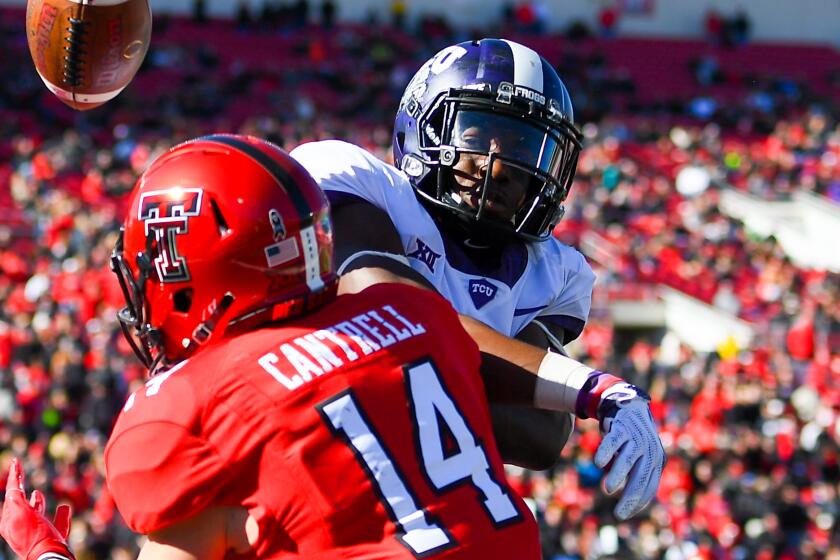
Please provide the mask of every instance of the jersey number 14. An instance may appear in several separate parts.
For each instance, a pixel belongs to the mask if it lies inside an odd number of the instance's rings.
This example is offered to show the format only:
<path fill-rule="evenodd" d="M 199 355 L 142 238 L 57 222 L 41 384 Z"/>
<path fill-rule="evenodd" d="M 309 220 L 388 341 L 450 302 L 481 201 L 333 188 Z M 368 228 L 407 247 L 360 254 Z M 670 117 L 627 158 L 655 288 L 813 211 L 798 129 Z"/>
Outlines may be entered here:
<path fill-rule="evenodd" d="M 424 361 L 405 368 L 416 436 L 422 456 L 422 466 L 427 478 L 436 490 L 443 491 L 463 481 L 468 481 L 478 490 L 480 502 L 495 526 L 518 520 L 520 515 L 506 488 L 494 478 L 486 453 L 473 434 L 459 409 L 442 384 L 438 373 L 430 361 Z M 354 452 L 359 463 L 366 472 L 397 529 L 397 538 L 417 556 L 426 556 L 440 552 L 456 544 L 452 536 L 421 507 L 389 453 L 372 429 L 370 423 L 351 392 L 347 390 L 318 405 L 318 410 L 337 437 L 341 438 Z M 457 452 L 446 454 L 441 436 L 439 421 L 443 422 L 457 444 Z"/>

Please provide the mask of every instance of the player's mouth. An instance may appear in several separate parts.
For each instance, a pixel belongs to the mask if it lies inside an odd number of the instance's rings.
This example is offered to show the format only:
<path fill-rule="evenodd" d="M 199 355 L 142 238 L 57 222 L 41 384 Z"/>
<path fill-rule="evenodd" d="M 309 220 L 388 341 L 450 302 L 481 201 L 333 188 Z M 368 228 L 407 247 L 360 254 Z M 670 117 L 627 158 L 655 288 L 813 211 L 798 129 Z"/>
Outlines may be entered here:
<path fill-rule="evenodd" d="M 516 202 L 513 196 L 504 185 L 491 183 L 485 187 L 484 180 L 471 177 L 472 182 L 462 181 L 452 195 L 457 202 L 477 211 L 481 205 L 483 188 L 487 189 L 482 211 L 500 220 L 509 220 L 516 211 Z"/>
<path fill-rule="evenodd" d="M 514 211 L 512 205 L 507 196 L 499 194 L 488 193 L 484 201 L 483 212 L 488 214 L 498 219 L 508 220 Z M 473 192 L 464 197 L 465 202 L 472 208 L 477 210 L 481 204 L 481 197 L 479 192 Z"/>

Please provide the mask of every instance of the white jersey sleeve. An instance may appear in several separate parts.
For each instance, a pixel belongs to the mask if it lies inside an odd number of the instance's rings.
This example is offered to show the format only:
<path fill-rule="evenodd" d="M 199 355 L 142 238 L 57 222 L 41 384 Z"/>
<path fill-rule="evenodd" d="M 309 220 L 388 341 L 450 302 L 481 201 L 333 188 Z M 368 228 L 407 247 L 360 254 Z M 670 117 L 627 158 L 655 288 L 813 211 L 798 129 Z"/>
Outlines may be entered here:
<path fill-rule="evenodd" d="M 558 295 L 557 299 L 538 315 L 542 316 L 563 315 L 575 317 L 586 321 L 590 312 L 592 297 L 592 292 L 596 277 L 591 267 L 581 253 L 557 242 L 552 248 L 564 252 L 564 262 L 568 263 L 564 266 L 562 284 L 566 287 Z"/>
<path fill-rule="evenodd" d="M 297 147 L 290 152 L 290 156 L 299 162 L 312 176 L 325 192 L 338 192 L 356 196 L 365 200 L 392 215 L 389 201 L 406 196 L 414 197 L 410 185 L 403 174 L 394 167 L 380 160 L 359 146 L 338 140 L 327 140 L 307 143 Z"/>
<path fill-rule="evenodd" d="M 537 311 L 534 315 L 526 314 L 527 321 L 521 324 L 520 329 L 531 320 L 538 320 L 547 325 L 560 325 L 566 332 L 566 342 L 578 336 L 589 315 L 592 299 L 592 292 L 596 278 L 595 273 L 580 252 L 553 239 L 542 243 L 532 245 L 533 260 L 542 263 L 555 263 L 547 271 L 550 277 L 543 280 L 546 286 L 561 287 L 554 290 L 554 298 L 547 306 Z M 523 308 L 528 308 L 520 302 L 515 313 L 522 313 Z M 524 291 L 520 299 L 528 299 Z"/>

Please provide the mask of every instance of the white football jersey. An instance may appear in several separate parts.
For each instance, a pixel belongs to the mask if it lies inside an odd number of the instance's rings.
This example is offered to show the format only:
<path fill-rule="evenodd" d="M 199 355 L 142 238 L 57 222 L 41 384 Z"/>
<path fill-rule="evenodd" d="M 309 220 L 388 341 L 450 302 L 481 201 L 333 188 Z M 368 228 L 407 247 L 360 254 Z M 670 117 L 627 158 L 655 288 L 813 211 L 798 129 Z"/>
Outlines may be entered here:
<path fill-rule="evenodd" d="M 501 333 L 512 337 L 535 318 L 569 328 L 577 335 L 588 317 L 595 276 L 589 265 L 578 251 L 552 238 L 544 242 L 511 243 L 491 270 L 467 257 L 461 245 L 443 235 L 425 208 L 417 199 L 407 176 L 401 171 L 375 157 L 361 147 L 337 139 L 304 144 L 292 150 L 291 156 L 304 166 L 331 198 L 340 193 L 362 199 L 387 212 L 399 232 L 406 255 L 412 268 L 422 274 L 459 312 L 488 324 Z"/>

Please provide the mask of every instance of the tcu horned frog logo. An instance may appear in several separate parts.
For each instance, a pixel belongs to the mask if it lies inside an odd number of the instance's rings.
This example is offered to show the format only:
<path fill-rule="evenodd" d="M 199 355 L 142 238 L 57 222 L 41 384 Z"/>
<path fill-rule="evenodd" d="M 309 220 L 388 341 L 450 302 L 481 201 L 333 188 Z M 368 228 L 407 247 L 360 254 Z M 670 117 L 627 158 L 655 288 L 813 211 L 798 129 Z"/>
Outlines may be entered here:
<path fill-rule="evenodd" d="M 158 247 L 158 256 L 153 260 L 161 283 L 190 281 L 190 275 L 185 258 L 178 254 L 175 236 L 189 232 L 189 218 L 200 214 L 203 196 L 203 190 L 199 188 L 173 188 L 165 190 L 150 191 L 141 194 L 138 209 L 138 218 L 145 223 L 145 234 L 148 239 L 153 233 Z"/>

